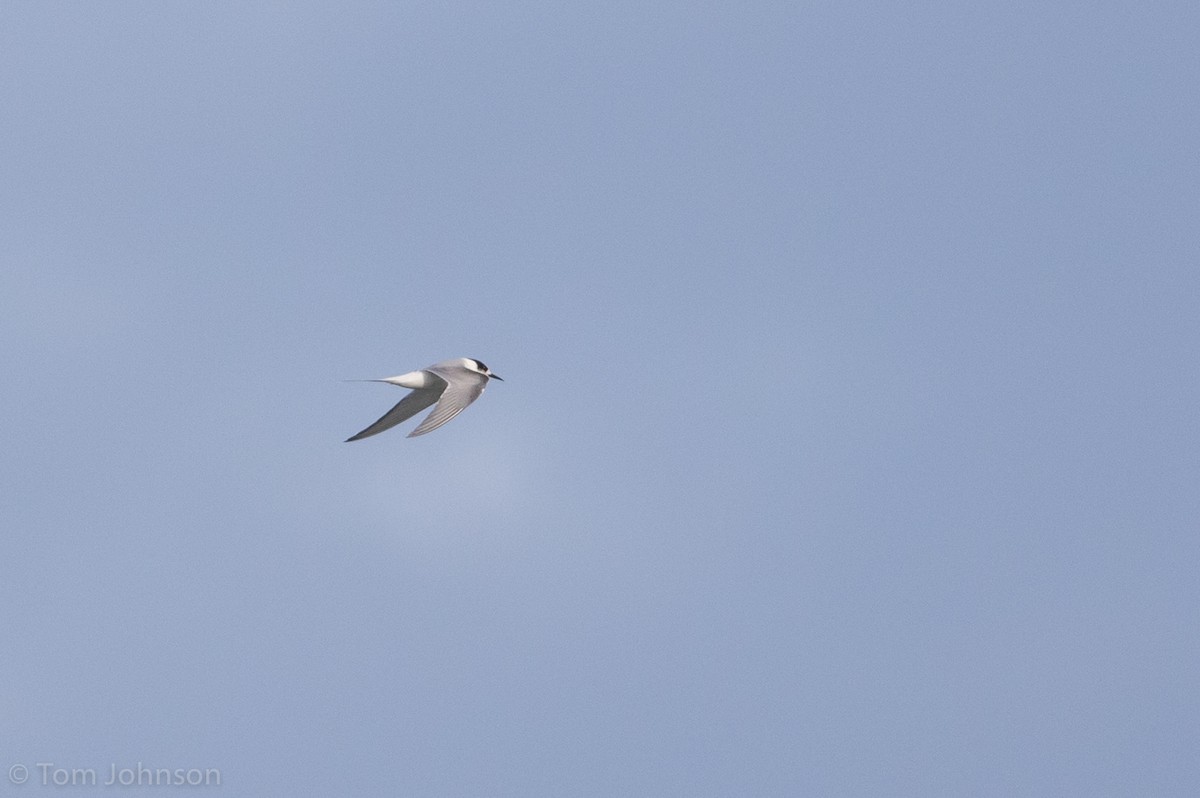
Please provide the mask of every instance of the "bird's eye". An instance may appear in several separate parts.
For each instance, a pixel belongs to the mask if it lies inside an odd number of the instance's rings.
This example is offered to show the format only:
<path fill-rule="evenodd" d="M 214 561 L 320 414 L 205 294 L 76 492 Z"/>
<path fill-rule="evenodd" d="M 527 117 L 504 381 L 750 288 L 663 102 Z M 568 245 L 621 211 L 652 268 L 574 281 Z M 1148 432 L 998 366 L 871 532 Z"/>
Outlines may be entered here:
<path fill-rule="evenodd" d="M 487 373 L 488 369 L 485 364 L 475 359 L 475 363 L 479 371 Z"/>

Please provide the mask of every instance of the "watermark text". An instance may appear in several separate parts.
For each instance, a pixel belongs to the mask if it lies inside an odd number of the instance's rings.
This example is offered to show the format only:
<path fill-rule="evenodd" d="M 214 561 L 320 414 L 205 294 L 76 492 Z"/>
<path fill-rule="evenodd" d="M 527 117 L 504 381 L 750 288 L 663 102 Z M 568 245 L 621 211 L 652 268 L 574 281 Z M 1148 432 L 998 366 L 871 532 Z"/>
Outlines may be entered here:
<path fill-rule="evenodd" d="M 219 768 L 205 767 L 153 767 L 138 761 L 131 764 L 125 764 L 113 762 L 104 767 L 79 767 L 67 766 L 52 762 L 35 762 L 31 768 L 19 762 L 7 767 L 7 776 L 10 783 L 15 785 L 36 784 L 45 787 L 97 787 L 120 788 L 155 787 L 218 787 L 222 785 L 222 775 Z"/>

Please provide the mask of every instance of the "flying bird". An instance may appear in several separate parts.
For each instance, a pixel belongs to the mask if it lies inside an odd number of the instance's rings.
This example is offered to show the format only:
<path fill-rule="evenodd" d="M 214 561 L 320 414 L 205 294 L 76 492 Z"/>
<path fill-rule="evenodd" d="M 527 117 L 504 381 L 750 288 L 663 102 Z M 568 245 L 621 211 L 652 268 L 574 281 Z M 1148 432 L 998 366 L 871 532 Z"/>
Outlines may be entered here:
<path fill-rule="evenodd" d="M 469 358 L 458 358 L 440 362 L 422 369 L 383 379 L 365 381 L 388 383 L 413 390 L 376 422 L 350 438 L 346 442 L 356 441 L 382 432 L 405 421 L 435 403 L 437 407 L 406 437 L 414 437 L 433 431 L 454 418 L 481 395 L 490 379 L 504 380 L 491 372 L 481 361 Z"/>

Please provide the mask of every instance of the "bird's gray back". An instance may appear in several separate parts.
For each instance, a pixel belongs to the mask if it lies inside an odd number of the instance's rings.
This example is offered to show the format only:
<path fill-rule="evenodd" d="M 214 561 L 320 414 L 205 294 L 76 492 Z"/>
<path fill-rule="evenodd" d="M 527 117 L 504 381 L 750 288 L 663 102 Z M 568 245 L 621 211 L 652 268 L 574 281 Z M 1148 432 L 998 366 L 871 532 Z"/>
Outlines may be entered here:
<path fill-rule="evenodd" d="M 436 429 L 454 418 L 481 395 L 489 378 L 485 375 L 465 368 L 453 360 L 429 366 L 426 370 L 445 380 L 447 385 L 432 413 L 423 420 L 419 426 L 410 433 L 408 437 L 423 435 Z"/>

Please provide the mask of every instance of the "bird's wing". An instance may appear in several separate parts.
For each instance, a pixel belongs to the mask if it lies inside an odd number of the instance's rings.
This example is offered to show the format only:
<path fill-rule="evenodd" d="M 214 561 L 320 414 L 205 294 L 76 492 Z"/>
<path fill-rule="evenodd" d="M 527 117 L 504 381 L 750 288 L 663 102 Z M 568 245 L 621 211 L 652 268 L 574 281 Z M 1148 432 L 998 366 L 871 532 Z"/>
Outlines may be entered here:
<path fill-rule="evenodd" d="M 488 379 L 485 375 L 473 373 L 463 369 L 451 375 L 438 374 L 447 380 L 447 386 L 433 412 L 422 421 L 407 437 L 413 437 L 425 434 L 438 428 L 452 419 L 478 398 L 484 390 Z"/>
<path fill-rule="evenodd" d="M 380 433 L 407 420 L 436 402 L 446 389 L 446 384 L 443 380 L 442 385 L 414 390 L 402 399 L 390 410 L 370 426 L 350 438 L 346 442 L 354 441 Z"/>

